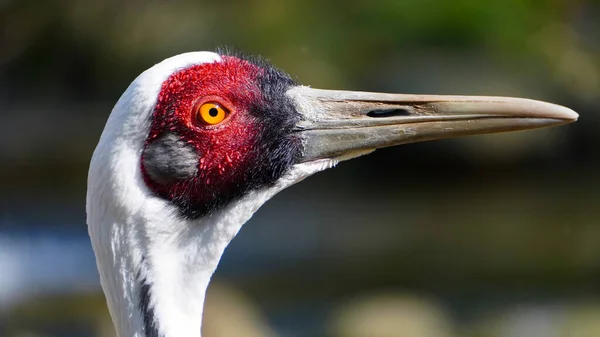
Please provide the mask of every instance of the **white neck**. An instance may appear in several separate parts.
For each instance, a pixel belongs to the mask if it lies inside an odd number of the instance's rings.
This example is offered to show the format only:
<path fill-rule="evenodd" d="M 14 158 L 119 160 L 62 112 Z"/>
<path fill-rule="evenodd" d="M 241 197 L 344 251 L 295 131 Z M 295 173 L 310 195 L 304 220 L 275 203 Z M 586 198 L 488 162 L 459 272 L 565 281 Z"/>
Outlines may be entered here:
<path fill-rule="evenodd" d="M 168 59 L 144 72 L 132 83 L 114 107 L 93 156 L 89 171 L 87 201 L 87 222 L 107 303 L 119 337 L 200 337 L 203 306 L 206 289 L 226 247 L 243 225 L 261 205 L 281 190 L 317 172 L 334 165 L 335 161 L 325 160 L 295 165 L 275 186 L 251 192 L 210 217 L 192 220 L 181 217 L 176 207 L 169 202 L 152 194 L 145 185 L 140 172 L 140 159 L 144 141 L 148 133 L 151 114 L 162 82 L 174 71 L 196 64 L 219 61 L 218 54 L 200 52 L 184 54 Z M 148 300 L 144 306 L 144 294 Z"/>
<path fill-rule="evenodd" d="M 102 283 L 118 337 L 154 337 L 146 327 L 152 323 L 159 337 L 200 337 L 201 323 L 205 293 L 212 276 L 226 247 L 243 225 L 261 205 L 281 190 L 310 175 L 334 165 L 329 161 L 320 161 L 307 164 L 298 164 L 275 186 L 252 192 L 209 218 L 190 220 L 181 218 L 173 205 L 148 193 L 142 207 L 136 211 L 123 209 L 113 203 L 109 207 L 97 208 L 98 204 L 106 205 L 106 200 L 88 195 L 88 222 Z M 149 299 L 147 312 L 142 311 L 142 284 L 147 284 Z M 100 196 L 110 196 L 109 183 L 105 183 L 100 190 L 96 190 Z"/>

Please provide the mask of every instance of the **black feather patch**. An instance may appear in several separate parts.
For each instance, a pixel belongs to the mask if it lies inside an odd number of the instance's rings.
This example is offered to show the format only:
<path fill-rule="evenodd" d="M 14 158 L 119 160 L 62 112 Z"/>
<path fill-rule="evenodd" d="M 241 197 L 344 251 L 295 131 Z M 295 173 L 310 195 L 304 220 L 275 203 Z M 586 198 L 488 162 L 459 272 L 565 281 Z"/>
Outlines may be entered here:
<path fill-rule="evenodd" d="M 154 311 L 151 305 L 151 289 L 150 285 L 144 277 L 141 277 L 138 271 L 138 281 L 140 284 L 140 290 L 138 296 L 139 301 L 138 305 L 141 315 L 143 321 L 144 331 L 146 337 L 163 337 L 159 332 L 156 324 Z"/>

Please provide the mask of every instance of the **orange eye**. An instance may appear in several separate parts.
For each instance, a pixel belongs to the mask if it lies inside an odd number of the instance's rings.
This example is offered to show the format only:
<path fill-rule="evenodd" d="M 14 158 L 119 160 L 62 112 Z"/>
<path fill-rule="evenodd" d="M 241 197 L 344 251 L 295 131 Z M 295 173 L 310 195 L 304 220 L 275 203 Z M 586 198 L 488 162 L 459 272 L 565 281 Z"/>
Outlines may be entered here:
<path fill-rule="evenodd" d="M 197 119 L 205 124 L 210 125 L 215 125 L 221 123 L 227 116 L 229 112 L 218 103 L 216 102 L 207 102 L 202 104 L 199 108 L 197 112 Z"/>

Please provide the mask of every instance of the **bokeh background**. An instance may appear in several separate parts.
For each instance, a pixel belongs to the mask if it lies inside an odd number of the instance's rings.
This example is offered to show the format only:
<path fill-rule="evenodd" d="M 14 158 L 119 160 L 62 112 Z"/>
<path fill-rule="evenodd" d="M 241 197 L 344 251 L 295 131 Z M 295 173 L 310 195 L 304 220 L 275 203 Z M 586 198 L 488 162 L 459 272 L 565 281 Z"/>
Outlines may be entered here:
<path fill-rule="evenodd" d="M 1 0 L 0 5 L 0 337 L 110 337 L 115 335 L 102 296 L 85 222 L 85 193 L 88 162 L 112 106 L 135 76 L 158 61 L 181 52 L 231 46 L 248 53 L 261 54 L 305 84 L 320 88 L 416 93 L 504 95 L 534 98 L 569 106 L 581 114 L 578 123 L 558 128 L 408 145 L 383 150 L 319 174 L 287 190 L 262 207 L 228 248 L 211 286 L 203 330 L 205 336 L 336 337 L 585 337 L 600 336 L 600 18 L 600 2 L 589 0 L 451 0 L 323 1 L 240 0 L 179 2 L 173 1 Z"/>

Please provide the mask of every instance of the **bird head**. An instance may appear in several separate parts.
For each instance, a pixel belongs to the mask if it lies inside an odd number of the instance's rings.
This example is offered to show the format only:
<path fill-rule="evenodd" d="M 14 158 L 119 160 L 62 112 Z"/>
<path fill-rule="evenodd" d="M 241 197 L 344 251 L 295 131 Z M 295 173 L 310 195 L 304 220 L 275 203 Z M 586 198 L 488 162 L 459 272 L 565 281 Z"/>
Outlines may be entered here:
<path fill-rule="evenodd" d="M 317 90 L 298 85 L 286 74 L 261 60 L 227 55 L 215 55 L 213 60 L 173 71 L 161 85 L 153 107 L 148 114 L 150 124 L 141 155 L 140 168 L 146 185 L 154 194 L 172 202 L 187 216 L 200 217 L 219 209 L 250 191 L 272 185 L 295 165 L 311 161 L 328 160 L 335 162 L 373 151 L 377 148 L 405 143 L 465 135 L 526 129 L 568 123 L 577 117 L 569 109 L 547 103 L 513 98 L 404 95 Z"/>
<path fill-rule="evenodd" d="M 225 248 L 242 226 L 260 206 L 279 191 L 317 172 L 333 166 L 338 162 L 369 153 L 378 148 L 428 140 L 487 133 L 520 130 L 571 123 L 577 119 L 577 114 L 568 108 L 544 102 L 516 98 L 388 94 L 314 89 L 299 85 L 286 74 L 263 61 L 232 55 L 203 52 L 193 52 L 172 57 L 148 69 L 135 79 L 115 105 L 92 158 L 88 179 L 87 220 L 103 286 L 111 313 L 120 337 L 142 336 L 199 336 L 204 292 Z"/>
<path fill-rule="evenodd" d="M 141 157 L 141 168 L 145 183 L 155 194 L 171 201 L 178 206 L 183 214 L 192 217 L 206 216 L 252 190 L 272 185 L 301 158 L 302 142 L 297 126 L 301 116 L 287 91 L 296 85 L 288 75 L 264 63 L 254 62 L 232 56 L 220 56 L 219 61 L 195 65 L 175 72 L 163 82 L 151 115 L 151 124 Z"/>

